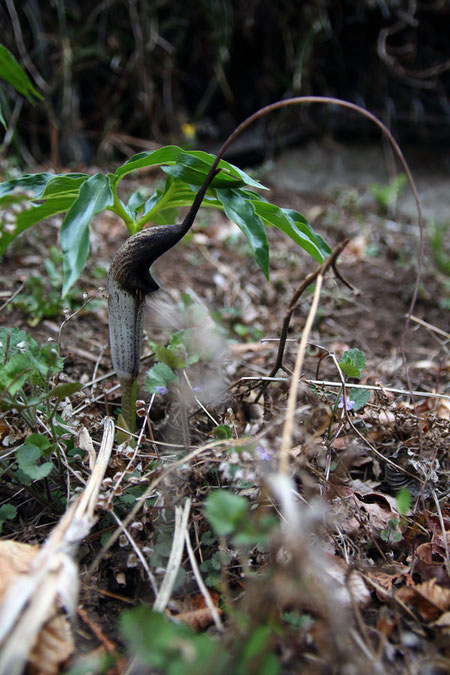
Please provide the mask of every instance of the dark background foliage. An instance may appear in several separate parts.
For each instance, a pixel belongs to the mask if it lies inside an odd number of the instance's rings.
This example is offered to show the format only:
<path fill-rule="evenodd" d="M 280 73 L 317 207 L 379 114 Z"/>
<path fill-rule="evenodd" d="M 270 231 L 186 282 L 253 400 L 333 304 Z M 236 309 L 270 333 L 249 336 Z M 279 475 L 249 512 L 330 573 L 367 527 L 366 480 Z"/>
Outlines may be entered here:
<path fill-rule="evenodd" d="M 1 39 L 31 75 L 46 101 L 32 107 L 5 89 L 1 97 L 14 132 L 9 134 L 8 144 L 14 144 L 25 161 L 42 161 L 50 155 L 53 162 L 71 163 L 108 160 L 146 147 L 149 141 L 161 143 L 191 141 L 196 145 L 213 148 L 236 124 L 259 107 L 283 97 L 306 94 L 339 96 L 360 103 L 381 117 L 403 139 L 441 140 L 450 136 L 450 3 L 446 0 L 419 2 L 400 0 L 280 0 L 275 3 L 268 0 L 105 0 L 99 3 L 86 0 L 5 0 L 0 9 Z M 264 124 L 264 142 L 279 146 L 313 133 L 369 133 L 364 121 L 357 121 L 339 109 L 305 109 L 281 113 Z"/>

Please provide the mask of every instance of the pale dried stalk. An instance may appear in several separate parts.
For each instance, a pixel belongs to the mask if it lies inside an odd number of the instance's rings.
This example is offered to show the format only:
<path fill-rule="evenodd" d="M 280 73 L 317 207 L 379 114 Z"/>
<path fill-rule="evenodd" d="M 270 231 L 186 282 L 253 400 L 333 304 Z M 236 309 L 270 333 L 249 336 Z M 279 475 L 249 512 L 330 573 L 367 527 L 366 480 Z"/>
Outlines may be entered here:
<path fill-rule="evenodd" d="M 68 613 L 73 615 L 76 609 L 78 594 L 78 568 L 73 559 L 80 542 L 89 532 L 95 521 L 94 512 L 103 478 L 110 458 L 114 437 L 114 423 L 110 418 L 106 418 L 102 442 L 95 466 L 84 491 L 68 509 L 30 565 L 28 573 L 19 575 L 6 594 L 0 607 L 0 675 L 20 675 L 25 667 L 30 653 L 42 628 L 52 614 L 56 612 L 58 597 Z"/>
<path fill-rule="evenodd" d="M 190 497 L 185 502 L 184 510 L 180 507 L 176 507 L 175 512 L 175 527 L 171 551 L 165 576 L 155 601 L 153 608 L 155 612 L 163 612 L 168 604 L 176 579 L 181 563 L 185 541 L 185 534 L 187 527 L 191 504 Z"/>
<path fill-rule="evenodd" d="M 186 527 L 185 534 L 185 538 L 186 548 L 189 556 L 191 567 L 199 589 L 203 596 L 206 605 L 210 611 L 215 625 L 218 630 L 222 632 L 224 628 L 223 624 L 216 606 L 215 606 L 210 593 L 203 580 L 197 563 L 190 539 L 188 530 Z"/>
<path fill-rule="evenodd" d="M 292 375 L 289 393 L 288 402 L 282 437 L 279 460 L 279 473 L 286 474 L 289 467 L 289 454 L 291 447 L 295 413 L 299 383 L 301 373 L 306 349 L 309 337 L 316 314 L 318 306 L 323 279 L 323 275 L 319 274 L 316 280 L 316 284 L 313 299 L 302 336 L 298 349 L 294 370 Z"/>
<path fill-rule="evenodd" d="M 379 384 L 379 385 L 360 384 L 352 383 L 350 388 L 361 389 L 365 389 L 382 393 L 389 392 L 404 395 L 412 395 L 421 396 L 425 398 L 434 398 L 450 400 L 450 396 L 449 395 L 432 392 L 418 391 L 410 391 L 405 389 L 395 388 Z M 249 376 L 245 376 L 240 378 L 235 384 L 246 381 L 277 382 L 288 382 L 290 378 L 286 377 Z M 306 379 L 302 380 L 305 384 L 318 385 L 326 387 L 332 387 L 341 388 L 343 383 L 325 380 Z"/>

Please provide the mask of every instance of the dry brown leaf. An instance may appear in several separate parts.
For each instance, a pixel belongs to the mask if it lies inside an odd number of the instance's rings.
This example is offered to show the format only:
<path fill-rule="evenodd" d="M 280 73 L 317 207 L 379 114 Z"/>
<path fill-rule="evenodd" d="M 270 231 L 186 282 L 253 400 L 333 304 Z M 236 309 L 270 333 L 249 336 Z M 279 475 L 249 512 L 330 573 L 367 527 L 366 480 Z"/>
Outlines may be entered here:
<path fill-rule="evenodd" d="M 376 628 L 385 638 L 389 639 L 392 633 L 398 622 L 398 617 L 390 610 L 383 606 L 377 619 Z"/>
<path fill-rule="evenodd" d="M 0 441 L 2 441 L 4 437 L 8 435 L 10 432 L 10 427 L 6 424 L 4 422 L 0 421 Z"/>
<path fill-rule="evenodd" d="M 450 402 L 446 399 L 439 399 L 434 412 L 437 416 L 445 419 L 450 421 Z"/>
<path fill-rule="evenodd" d="M 435 579 L 434 579 L 413 587 L 403 587 L 395 593 L 395 597 L 405 603 L 416 607 L 423 619 L 427 621 L 435 621 L 443 612 L 447 612 L 450 608 L 450 589 L 438 585 Z"/>
<path fill-rule="evenodd" d="M 442 614 L 433 624 L 433 626 L 441 627 L 445 628 L 450 627 L 450 611 L 447 611 Z"/>
<path fill-rule="evenodd" d="M 12 540 L 0 541 L 0 604 L 7 589 L 8 589 L 12 582 L 19 574 L 28 572 L 30 563 L 39 551 L 39 546 L 33 546 Z"/>
<path fill-rule="evenodd" d="M 202 609 L 206 607 L 206 603 L 205 598 L 202 594 L 197 594 L 191 598 L 192 604 L 197 609 Z M 220 596 L 216 591 L 210 590 L 210 596 L 213 603 L 217 608 L 219 606 Z"/>
<path fill-rule="evenodd" d="M 354 512 L 356 506 L 362 515 L 367 514 L 369 522 L 378 532 L 387 527 L 389 520 L 397 516 L 396 505 L 395 499 L 389 496 L 373 491 L 363 495 L 354 491 L 352 488 L 345 486 L 339 486 L 338 490 L 342 501 L 347 504 L 352 518 L 351 525 L 354 526 L 354 521 L 356 517 Z"/>
<path fill-rule="evenodd" d="M 205 608 L 195 610 L 174 615 L 176 619 L 190 626 L 194 630 L 198 631 L 206 628 L 214 623 L 214 620 L 210 609 L 205 607 Z M 217 609 L 218 613 L 222 614 L 223 610 Z"/>
<path fill-rule="evenodd" d="M 60 670 L 61 665 L 69 658 L 74 648 L 72 630 L 66 617 L 58 607 L 54 606 L 52 618 L 44 625 L 37 638 L 36 642 L 29 655 L 30 671 L 34 675 L 56 675 Z M 30 569 L 30 565 L 39 551 L 39 546 L 33 546 L 10 540 L 0 541 L 0 604 L 8 589 L 17 578 L 22 576 L 24 580 Z"/>
<path fill-rule="evenodd" d="M 358 235 L 350 240 L 342 254 L 342 259 L 348 262 L 352 262 L 364 259 L 368 243 L 368 233 L 363 233 Z"/>
<path fill-rule="evenodd" d="M 448 420 L 450 419 L 450 401 L 446 399 L 442 398 L 437 399 L 431 398 L 427 398 L 421 403 L 415 406 L 415 413 L 421 416 L 425 416 L 430 413 L 442 418 Z"/>
<path fill-rule="evenodd" d="M 417 567 L 423 581 L 434 579 L 439 583 L 447 585 L 450 580 L 447 570 L 446 559 L 446 552 L 444 547 L 435 542 L 427 542 L 418 546 L 416 551 L 417 561 Z"/>
<path fill-rule="evenodd" d="M 375 582 L 380 589 L 376 588 L 376 593 L 379 600 L 384 602 L 390 596 L 393 588 L 393 584 L 401 578 L 405 577 L 407 586 L 412 583 L 409 573 L 409 569 L 407 566 L 396 562 L 394 571 L 378 570 L 366 571 L 367 576 Z"/>
<path fill-rule="evenodd" d="M 349 567 L 345 561 L 334 556 L 327 556 L 324 565 L 325 571 L 338 583 L 337 592 L 337 597 L 346 605 L 351 604 L 352 601 L 361 606 L 366 605 L 370 599 L 370 593 L 360 573 L 356 570 Z"/>
<path fill-rule="evenodd" d="M 111 454 L 114 438 L 114 422 L 106 417 L 102 442 L 95 466 L 84 490 L 69 507 L 40 549 L 15 542 L 2 542 L 3 556 L 0 569 L 3 573 L 3 597 L 0 603 L 0 672 L 17 675 L 23 672 L 27 662 L 31 659 L 34 674 L 56 675 L 73 650 L 72 632 L 61 607 L 71 614 L 75 612 L 78 595 L 78 568 L 72 557 L 78 544 L 87 534 L 95 521 L 94 513 L 101 485 Z"/>
<path fill-rule="evenodd" d="M 61 666 L 67 661 L 73 652 L 74 648 L 74 641 L 71 627 L 65 615 L 61 613 L 52 618 L 43 628 L 39 634 L 36 645 L 31 652 L 29 657 L 30 671 L 33 675 L 57 675 L 60 671 Z"/>

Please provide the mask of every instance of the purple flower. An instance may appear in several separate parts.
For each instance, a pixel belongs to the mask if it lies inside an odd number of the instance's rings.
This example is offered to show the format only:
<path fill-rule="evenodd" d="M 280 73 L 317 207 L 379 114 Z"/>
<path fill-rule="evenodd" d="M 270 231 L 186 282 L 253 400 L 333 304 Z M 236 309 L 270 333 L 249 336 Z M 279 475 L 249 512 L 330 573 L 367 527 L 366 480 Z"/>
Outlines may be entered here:
<path fill-rule="evenodd" d="M 345 403 L 347 411 L 349 411 L 353 409 L 356 401 L 350 400 L 350 398 L 346 397 Z M 341 409 L 344 408 L 344 398 L 341 394 L 340 399 L 337 407 Z"/>
<path fill-rule="evenodd" d="M 255 449 L 260 459 L 266 461 L 270 461 L 274 455 L 273 451 L 268 450 L 259 444 Z"/>
<path fill-rule="evenodd" d="M 157 385 L 155 388 L 157 393 L 161 395 L 166 395 L 168 392 L 168 388 L 162 385 Z"/>

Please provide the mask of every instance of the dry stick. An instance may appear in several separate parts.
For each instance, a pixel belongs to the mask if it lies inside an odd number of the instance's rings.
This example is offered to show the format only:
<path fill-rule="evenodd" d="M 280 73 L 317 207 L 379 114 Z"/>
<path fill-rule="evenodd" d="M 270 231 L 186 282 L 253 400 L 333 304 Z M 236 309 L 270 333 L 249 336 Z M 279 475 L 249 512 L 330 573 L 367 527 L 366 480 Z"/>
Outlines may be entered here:
<path fill-rule="evenodd" d="M 302 294 L 315 280 L 320 273 L 324 274 L 327 269 L 331 266 L 339 278 L 347 285 L 349 285 L 336 270 L 336 260 L 350 240 L 347 237 L 344 241 L 337 245 L 327 260 L 304 280 L 293 294 L 288 306 L 287 312 L 283 320 L 279 341 L 278 350 L 274 366 L 270 372 L 268 377 L 273 378 L 281 367 L 291 318 L 294 311 Z M 267 381 L 262 387 L 258 395 L 255 400 L 256 403 L 267 388 L 270 381 Z"/>
<path fill-rule="evenodd" d="M 198 586 L 204 598 L 206 604 L 211 613 L 215 625 L 218 630 L 222 632 L 224 629 L 217 607 L 215 606 L 208 589 L 205 584 L 201 576 L 200 572 L 191 542 L 190 540 L 188 528 L 185 529 L 185 541 L 186 547 L 189 557 L 192 570 Z"/>
<path fill-rule="evenodd" d="M 420 325 L 437 334 L 442 336 L 450 341 L 450 333 L 447 332 L 421 319 L 413 315 L 410 315 L 410 320 Z"/>
<path fill-rule="evenodd" d="M 0 312 L 2 312 L 15 298 L 22 290 L 25 282 L 23 282 L 14 292 L 0 307 Z"/>
<path fill-rule="evenodd" d="M 283 429 L 282 441 L 280 450 L 279 473 L 286 473 L 288 469 L 289 459 L 289 451 L 291 446 L 295 408 L 300 377 L 309 336 L 317 310 L 323 278 L 329 267 L 335 265 L 337 256 L 339 255 L 348 243 L 348 238 L 336 246 L 330 257 L 326 260 L 316 272 L 312 273 L 299 288 L 293 297 L 289 305 L 287 317 L 290 317 L 299 297 L 305 288 L 316 278 L 316 286 L 312 303 L 299 346 L 295 365 L 292 377 L 288 400 L 288 405 L 285 422 Z M 284 336 L 284 345 L 287 336 Z"/>
<path fill-rule="evenodd" d="M 289 452 L 291 447 L 295 410 L 300 376 L 302 368 L 308 339 L 318 307 L 323 278 L 321 271 L 317 277 L 315 290 L 311 306 L 299 346 L 289 392 L 288 404 L 282 437 L 279 462 L 279 470 L 280 474 L 287 474 L 289 463 Z"/>
<path fill-rule="evenodd" d="M 407 390 L 381 385 L 356 384 L 352 383 L 350 388 L 365 389 L 380 392 L 380 393 L 389 392 L 404 395 L 410 394 L 411 392 Z M 233 386 L 237 386 L 242 382 L 249 381 L 288 382 L 290 378 L 286 377 L 250 376 L 244 376 L 234 383 Z M 338 382 L 316 379 L 308 379 L 304 378 L 302 381 L 306 384 L 316 385 L 320 385 L 324 387 L 342 387 L 342 383 Z M 425 392 L 416 390 L 411 393 L 415 396 L 450 400 L 450 395 L 436 393 L 434 392 Z"/>
<path fill-rule="evenodd" d="M 187 527 L 191 504 L 190 497 L 185 502 L 184 510 L 180 507 L 176 507 L 175 512 L 175 528 L 170 556 L 167 565 L 166 573 L 159 591 L 154 603 L 153 608 L 154 612 L 164 612 L 169 601 L 180 568 L 185 541 L 185 534 Z"/>

